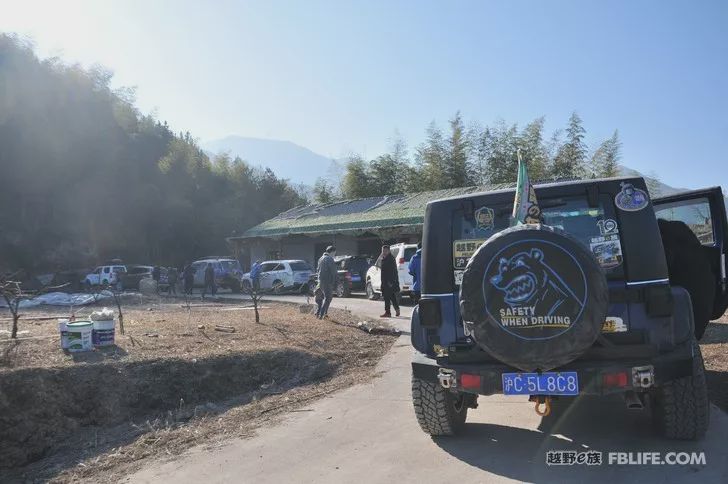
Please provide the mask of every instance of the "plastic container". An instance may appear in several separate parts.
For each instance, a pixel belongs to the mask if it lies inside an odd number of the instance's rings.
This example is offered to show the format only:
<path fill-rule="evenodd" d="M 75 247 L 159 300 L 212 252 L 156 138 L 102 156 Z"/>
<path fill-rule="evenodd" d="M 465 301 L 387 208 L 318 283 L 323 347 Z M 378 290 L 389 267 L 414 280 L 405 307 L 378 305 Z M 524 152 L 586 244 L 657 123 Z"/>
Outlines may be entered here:
<path fill-rule="evenodd" d="M 110 320 L 93 321 L 93 329 L 92 340 L 94 346 L 107 346 L 114 345 L 115 331 L 115 321 L 112 319 Z"/>
<path fill-rule="evenodd" d="M 63 350 L 68 349 L 69 345 L 67 326 L 69 322 L 68 318 L 59 318 L 58 321 L 60 337 L 61 347 Z"/>
<path fill-rule="evenodd" d="M 80 352 L 89 351 L 93 349 L 92 339 L 93 325 L 91 321 L 80 321 L 72 323 L 67 323 L 66 327 L 68 335 L 68 351 L 73 352 Z"/>

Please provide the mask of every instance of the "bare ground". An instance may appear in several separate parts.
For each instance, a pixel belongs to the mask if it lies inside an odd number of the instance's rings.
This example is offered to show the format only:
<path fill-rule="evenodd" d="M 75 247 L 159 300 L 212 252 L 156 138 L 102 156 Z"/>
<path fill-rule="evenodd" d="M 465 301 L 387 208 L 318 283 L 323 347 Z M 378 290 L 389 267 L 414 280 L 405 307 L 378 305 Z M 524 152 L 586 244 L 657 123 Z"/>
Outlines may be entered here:
<path fill-rule="evenodd" d="M 261 324 L 255 324 L 252 310 L 228 304 L 192 307 L 190 312 L 177 303 L 125 309 L 125 336 L 117 335 L 116 346 L 90 352 L 70 354 L 60 351 L 56 321 L 21 321 L 22 339 L 16 344 L 0 338 L 0 427 L 10 430 L 0 435 L 0 481 L 114 482 L 152 458 L 172 458 L 195 444 L 223 445 L 228 438 L 251 436 L 260 425 L 288 411 L 305 411 L 305 404 L 343 387 L 372 378 L 375 363 L 391 346 L 395 337 L 369 334 L 355 327 L 361 320 L 344 311 L 331 310 L 331 320 L 320 321 L 292 305 L 271 305 L 261 311 Z"/>

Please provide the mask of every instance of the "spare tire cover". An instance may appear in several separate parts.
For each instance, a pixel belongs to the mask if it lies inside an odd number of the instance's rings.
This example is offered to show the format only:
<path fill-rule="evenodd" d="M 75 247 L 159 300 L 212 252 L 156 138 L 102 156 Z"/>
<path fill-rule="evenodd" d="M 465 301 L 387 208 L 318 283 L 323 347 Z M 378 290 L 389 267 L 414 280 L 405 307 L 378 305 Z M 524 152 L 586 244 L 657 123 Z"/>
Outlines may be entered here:
<path fill-rule="evenodd" d="M 543 225 L 521 225 L 504 230 L 488 239 L 469 260 L 463 276 L 460 295 L 461 315 L 477 344 L 501 361 L 524 371 L 546 371 L 572 361 L 589 348 L 599 335 L 608 309 L 608 288 L 604 272 L 590 251 L 580 242 L 560 229 Z"/>

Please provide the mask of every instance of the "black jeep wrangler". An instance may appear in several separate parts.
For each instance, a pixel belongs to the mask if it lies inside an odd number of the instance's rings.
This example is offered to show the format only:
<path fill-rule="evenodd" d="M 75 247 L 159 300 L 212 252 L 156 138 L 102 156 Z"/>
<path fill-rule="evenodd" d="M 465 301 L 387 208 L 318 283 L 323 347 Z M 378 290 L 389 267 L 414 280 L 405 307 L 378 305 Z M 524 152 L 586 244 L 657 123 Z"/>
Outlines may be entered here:
<path fill-rule="evenodd" d="M 629 407 L 649 407 L 658 430 L 669 439 L 699 439 L 705 434 L 710 416 L 703 362 L 698 342 L 709 320 L 719 318 L 728 306 L 725 257 L 728 240 L 725 201 L 719 187 L 650 200 L 642 177 L 539 184 L 534 188 L 541 210 L 541 224 L 509 227 L 515 190 L 478 193 L 431 202 L 427 206 L 423 236 L 422 297 L 412 316 L 411 342 L 417 351 L 412 363 L 412 396 L 418 423 L 430 435 L 454 435 L 463 427 L 468 408 L 475 408 L 478 394 L 529 395 L 546 414 L 552 398 L 622 393 Z"/>

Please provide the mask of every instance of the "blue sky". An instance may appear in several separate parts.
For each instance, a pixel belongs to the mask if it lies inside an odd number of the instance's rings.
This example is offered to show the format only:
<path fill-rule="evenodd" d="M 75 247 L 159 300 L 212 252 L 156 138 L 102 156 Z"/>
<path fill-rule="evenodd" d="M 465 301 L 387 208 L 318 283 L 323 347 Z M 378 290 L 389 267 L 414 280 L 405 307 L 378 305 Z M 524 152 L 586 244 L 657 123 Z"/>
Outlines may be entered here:
<path fill-rule="evenodd" d="M 500 119 L 523 124 L 543 114 L 549 130 L 562 127 L 573 109 L 583 117 L 591 148 L 619 128 L 623 143 L 623 163 L 644 172 L 657 171 L 665 183 L 691 188 L 728 183 L 728 2 L 622 1 L 454 1 L 264 1 L 257 2 L 197 1 L 77 1 L 49 2 L 0 0 L 0 29 L 33 37 L 42 56 L 56 55 L 88 65 L 98 61 L 116 72 L 115 85 L 137 86 L 138 106 L 205 141 L 232 134 L 289 140 L 335 158 L 352 151 L 372 157 L 383 151 L 396 128 L 413 148 L 423 138 L 426 125 L 435 118 L 442 127 L 457 109 L 468 119 L 488 124 Z"/>

